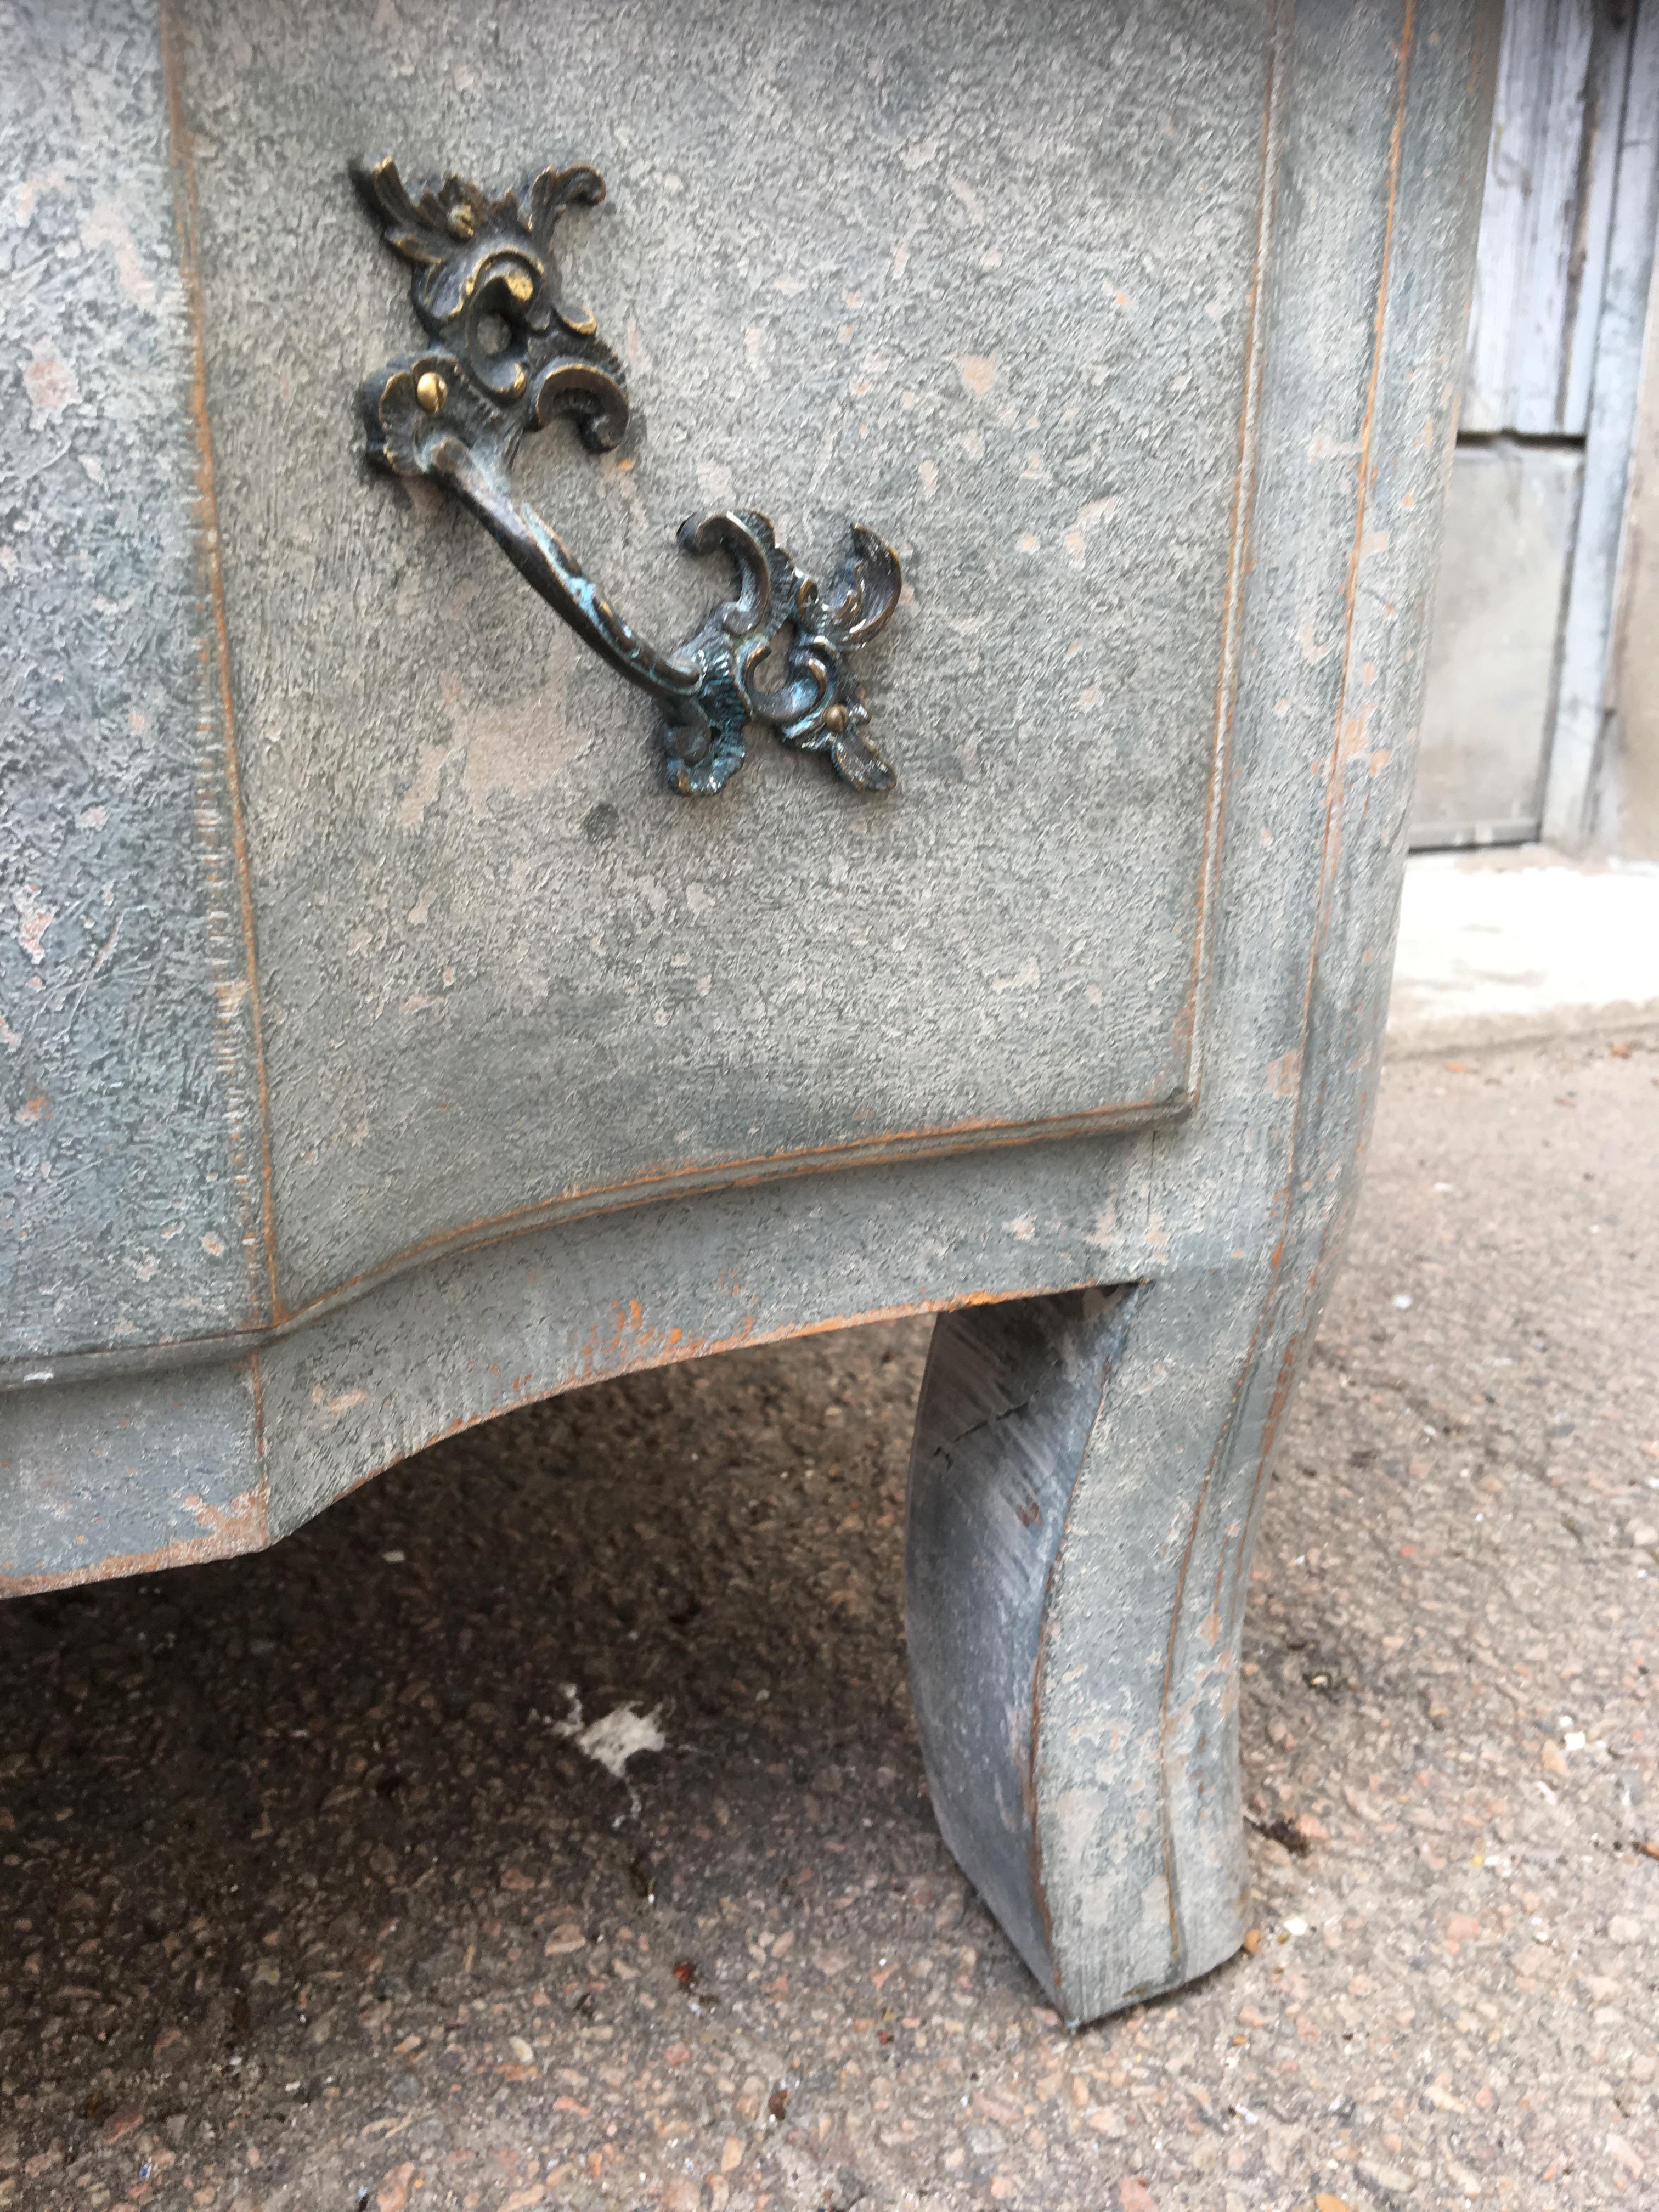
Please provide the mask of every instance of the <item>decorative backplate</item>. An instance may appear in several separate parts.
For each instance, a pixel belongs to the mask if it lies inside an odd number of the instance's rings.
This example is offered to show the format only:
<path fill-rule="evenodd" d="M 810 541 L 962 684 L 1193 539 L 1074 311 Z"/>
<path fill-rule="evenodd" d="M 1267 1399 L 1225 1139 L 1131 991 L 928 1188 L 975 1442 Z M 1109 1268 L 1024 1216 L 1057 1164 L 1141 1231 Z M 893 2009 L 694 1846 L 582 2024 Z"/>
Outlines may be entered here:
<path fill-rule="evenodd" d="M 787 746 L 827 755 L 843 780 L 866 792 L 890 790 L 895 773 L 869 738 L 863 687 L 849 657 L 890 618 L 902 584 L 897 553 L 872 532 L 854 525 L 849 557 L 822 587 L 778 544 L 769 519 L 755 510 L 720 511 L 681 526 L 680 544 L 691 555 L 725 551 L 735 568 L 737 589 L 676 652 L 661 652 L 626 623 L 512 483 L 512 463 L 523 436 L 565 415 L 592 453 L 614 449 L 628 428 L 629 406 L 622 362 L 597 336 L 593 317 L 563 299 L 552 248 L 556 221 L 573 204 L 598 205 L 605 185 L 592 167 L 544 170 L 523 193 L 492 198 L 453 174 L 412 198 L 391 160 L 351 172 L 392 248 L 415 267 L 411 299 L 435 344 L 392 362 L 361 388 L 370 459 L 389 472 L 433 478 L 477 517 L 538 593 L 617 672 L 655 697 L 665 711 L 667 780 L 684 794 L 718 793 L 745 758 L 744 724 L 765 722 Z M 783 683 L 774 690 L 759 681 L 760 665 L 787 629 Z"/>

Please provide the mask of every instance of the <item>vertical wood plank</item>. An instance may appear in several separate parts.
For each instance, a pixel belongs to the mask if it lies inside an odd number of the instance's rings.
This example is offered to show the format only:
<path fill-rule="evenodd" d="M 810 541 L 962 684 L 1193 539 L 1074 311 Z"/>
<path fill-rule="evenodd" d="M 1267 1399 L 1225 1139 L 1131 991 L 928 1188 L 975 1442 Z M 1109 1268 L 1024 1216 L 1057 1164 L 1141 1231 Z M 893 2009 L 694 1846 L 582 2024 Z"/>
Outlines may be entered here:
<path fill-rule="evenodd" d="M 1598 328 L 1595 374 L 1586 447 L 1583 487 L 1564 630 L 1557 712 L 1545 798 L 1543 834 L 1550 841 L 1571 847 L 1583 841 L 1602 735 L 1604 692 L 1625 516 L 1659 205 L 1659 6 L 1644 5 L 1637 21 L 1619 150 L 1617 191 Z"/>
<path fill-rule="evenodd" d="M 1510 0 L 1504 27 L 1496 112 L 1489 154 L 1462 419 L 1466 432 L 1579 436 L 1588 427 L 1598 316 L 1606 270 L 1629 52 L 1629 22 L 1604 0 Z"/>

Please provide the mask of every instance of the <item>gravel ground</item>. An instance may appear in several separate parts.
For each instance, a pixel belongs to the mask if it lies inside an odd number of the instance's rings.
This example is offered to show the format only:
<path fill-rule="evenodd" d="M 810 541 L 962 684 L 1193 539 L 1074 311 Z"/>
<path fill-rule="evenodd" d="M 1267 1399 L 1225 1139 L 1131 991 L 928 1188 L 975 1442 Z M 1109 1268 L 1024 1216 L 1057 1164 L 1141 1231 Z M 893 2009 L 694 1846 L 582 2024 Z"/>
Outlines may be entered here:
<path fill-rule="evenodd" d="M 137 2205 L 323 2212 L 664 2207 L 669 2212 L 1002 2205 L 1055 2212 L 1659 2205 L 1659 1818 L 1650 1675 L 1659 1625 L 1659 1038 L 1390 1066 L 1361 1216 L 1282 1455 L 1257 1559 L 1243 1721 L 1260 1939 L 1199 1986 L 1072 2037 L 1058 2023 L 935 1838 L 908 1709 L 900 1635 L 902 1486 L 927 1325 L 873 1328 L 647 1375 L 527 1409 L 380 1478 L 270 1555 L 0 1607 L 0 2203 L 9 2212 Z"/>

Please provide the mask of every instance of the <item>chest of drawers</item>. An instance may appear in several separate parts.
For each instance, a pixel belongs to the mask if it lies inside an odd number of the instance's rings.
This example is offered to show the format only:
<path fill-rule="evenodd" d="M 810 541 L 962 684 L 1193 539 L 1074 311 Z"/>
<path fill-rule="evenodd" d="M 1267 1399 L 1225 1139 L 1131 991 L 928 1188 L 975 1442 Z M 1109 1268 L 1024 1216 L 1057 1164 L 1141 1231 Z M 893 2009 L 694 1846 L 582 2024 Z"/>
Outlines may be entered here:
<path fill-rule="evenodd" d="M 1243 1929 L 1234 1677 L 1255 1499 L 1354 1187 L 1386 993 L 1440 500 L 1450 452 L 1497 24 L 1476 0 L 898 3 L 857 21 L 750 3 L 198 7 L 87 0 L 31 22 L 10 89 L 3 591 L 8 632 L 0 1043 L 7 1166 L 0 1575 L 17 1592 L 258 1548 L 423 1443 L 531 1398 L 635 1367 L 902 1310 L 941 1314 L 919 1419 L 909 1528 L 909 1643 L 925 1751 L 945 1834 L 1068 2018 L 1085 2018 L 1212 1965 Z"/>

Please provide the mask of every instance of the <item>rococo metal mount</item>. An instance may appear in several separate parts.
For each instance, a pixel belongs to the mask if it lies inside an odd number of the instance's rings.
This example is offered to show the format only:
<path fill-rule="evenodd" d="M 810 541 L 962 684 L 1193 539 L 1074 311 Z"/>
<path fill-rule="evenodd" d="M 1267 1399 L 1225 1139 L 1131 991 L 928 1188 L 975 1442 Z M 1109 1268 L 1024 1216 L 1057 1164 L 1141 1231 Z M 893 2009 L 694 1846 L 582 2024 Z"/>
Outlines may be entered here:
<path fill-rule="evenodd" d="M 611 450 L 626 431 L 629 410 L 622 362 L 597 337 L 593 318 L 562 299 L 552 249 L 556 221 L 573 204 L 597 205 L 605 195 L 602 177 L 589 166 L 543 171 L 523 194 L 489 198 L 474 184 L 451 176 L 412 199 L 390 159 L 351 173 L 392 248 L 415 266 L 411 299 L 434 344 L 395 360 L 361 387 L 369 458 L 392 473 L 435 479 L 481 521 L 536 591 L 614 670 L 659 701 L 668 720 L 665 738 L 668 781 L 688 795 L 717 793 L 744 760 L 744 723 L 765 722 L 787 746 L 828 755 L 842 779 L 868 793 L 893 788 L 895 773 L 870 740 L 863 688 L 848 657 L 888 622 L 902 584 L 898 555 L 868 529 L 853 527 L 851 555 L 822 588 L 778 545 L 769 518 L 756 511 L 722 511 L 681 526 L 680 544 L 692 555 L 725 550 L 736 569 L 737 589 L 678 651 L 660 652 L 621 619 L 554 533 L 512 487 L 512 464 L 523 435 L 565 414 L 590 452 Z M 786 628 L 792 630 L 779 689 L 757 683 L 759 666 Z"/>

